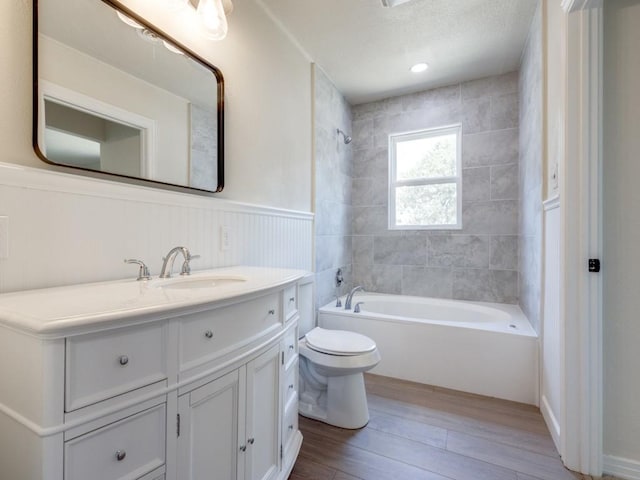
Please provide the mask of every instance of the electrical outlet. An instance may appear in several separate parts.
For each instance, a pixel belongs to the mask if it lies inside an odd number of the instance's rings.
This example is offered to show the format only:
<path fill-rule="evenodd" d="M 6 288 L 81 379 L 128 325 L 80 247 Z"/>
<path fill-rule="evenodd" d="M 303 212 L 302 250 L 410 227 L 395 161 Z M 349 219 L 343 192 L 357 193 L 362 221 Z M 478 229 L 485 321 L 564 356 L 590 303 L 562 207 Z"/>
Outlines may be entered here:
<path fill-rule="evenodd" d="M 9 238 L 8 239 L 9 231 L 9 218 L 6 216 L 0 216 L 0 259 L 7 259 L 9 254 L 8 250 Z"/>
<path fill-rule="evenodd" d="M 220 251 L 226 251 L 230 250 L 231 240 L 231 236 L 232 232 L 231 227 L 227 226 L 220 226 Z"/>

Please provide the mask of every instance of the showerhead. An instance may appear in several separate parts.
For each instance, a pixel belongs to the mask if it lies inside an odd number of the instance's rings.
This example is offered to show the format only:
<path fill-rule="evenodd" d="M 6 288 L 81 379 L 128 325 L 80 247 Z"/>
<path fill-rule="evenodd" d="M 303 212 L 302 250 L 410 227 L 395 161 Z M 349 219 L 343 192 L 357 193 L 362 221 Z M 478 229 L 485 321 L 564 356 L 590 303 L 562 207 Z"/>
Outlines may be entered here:
<path fill-rule="evenodd" d="M 352 137 L 347 135 L 345 132 L 340 129 L 337 129 L 338 136 L 342 135 L 343 137 L 344 144 L 348 144 L 351 143 L 352 139 Z"/>

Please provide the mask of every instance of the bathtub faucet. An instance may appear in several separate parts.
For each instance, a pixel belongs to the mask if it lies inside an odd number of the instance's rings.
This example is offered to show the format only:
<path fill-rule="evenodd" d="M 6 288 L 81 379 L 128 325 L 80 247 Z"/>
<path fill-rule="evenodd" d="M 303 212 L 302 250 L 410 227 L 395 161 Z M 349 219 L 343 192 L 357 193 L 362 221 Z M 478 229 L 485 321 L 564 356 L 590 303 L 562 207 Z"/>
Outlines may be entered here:
<path fill-rule="evenodd" d="M 351 310 L 351 306 L 353 297 L 357 291 L 364 291 L 364 287 L 360 286 L 356 286 L 350 291 L 345 300 L 345 310 Z"/>

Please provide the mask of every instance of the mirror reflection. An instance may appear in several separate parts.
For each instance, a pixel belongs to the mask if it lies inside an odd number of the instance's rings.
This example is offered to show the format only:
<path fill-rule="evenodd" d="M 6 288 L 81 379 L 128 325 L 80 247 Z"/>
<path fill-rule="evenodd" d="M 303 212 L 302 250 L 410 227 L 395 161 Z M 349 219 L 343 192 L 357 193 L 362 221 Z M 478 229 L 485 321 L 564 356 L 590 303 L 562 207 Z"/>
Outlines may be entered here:
<path fill-rule="evenodd" d="M 184 50 L 131 13 L 125 15 L 102 0 L 38 0 L 37 71 L 39 104 L 35 126 L 37 130 L 37 152 L 46 162 L 77 168 L 210 191 L 221 191 L 223 184 L 222 76 L 218 70 L 190 52 Z"/>

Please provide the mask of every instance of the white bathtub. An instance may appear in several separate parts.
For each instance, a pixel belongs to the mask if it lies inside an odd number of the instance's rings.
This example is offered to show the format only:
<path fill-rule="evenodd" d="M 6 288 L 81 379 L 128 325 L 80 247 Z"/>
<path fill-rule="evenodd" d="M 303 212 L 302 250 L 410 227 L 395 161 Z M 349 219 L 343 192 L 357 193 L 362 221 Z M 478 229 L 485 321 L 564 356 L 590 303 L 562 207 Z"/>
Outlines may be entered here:
<path fill-rule="evenodd" d="M 335 307 L 333 303 L 320 308 L 318 324 L 324 328 L 348 330 L 369 336 L 377 343 L 382 359 L 372 373 L 478 394 L 538 405 L 538 337 L 519 307 L 515 305 L 460 301 L 406 296 L 357 293 L 353 300 L 353 306 L 362 301 L 360 314 Z"/>

